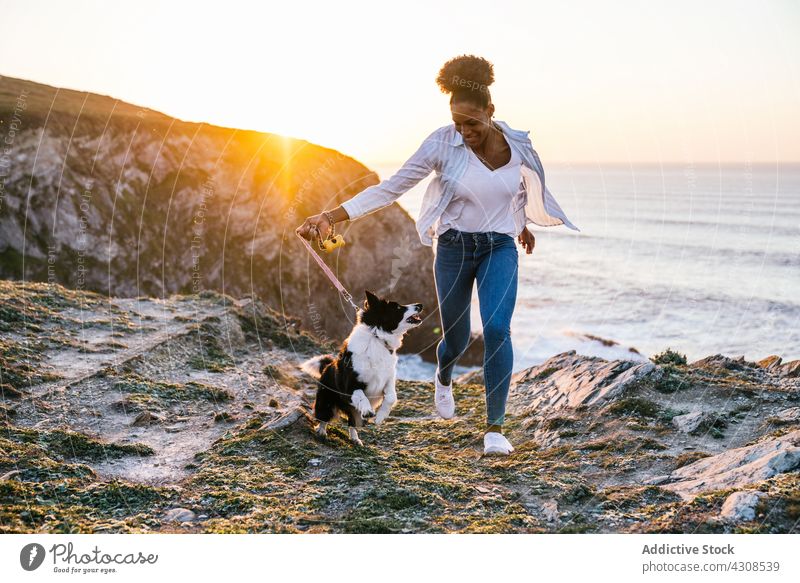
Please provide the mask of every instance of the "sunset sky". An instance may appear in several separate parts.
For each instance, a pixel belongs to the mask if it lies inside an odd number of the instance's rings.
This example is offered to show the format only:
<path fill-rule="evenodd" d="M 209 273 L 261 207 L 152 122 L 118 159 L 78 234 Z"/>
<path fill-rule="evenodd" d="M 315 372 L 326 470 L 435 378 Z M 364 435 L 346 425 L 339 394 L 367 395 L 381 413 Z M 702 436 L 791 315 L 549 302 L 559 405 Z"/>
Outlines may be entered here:
<path fill-rule="evenodd" d="M 0 74 L 68 88 L 105 94 L 186 120 L 285 134 L 335 148 L 368 164 L 404 161 L 433 129 L 451 122 L 448 99 L 434 83 L 443 62 L 464 52 L 483 56 L 494 64 L 496 81 L 491 88 L 497 116 L 515 128 L 529 130 L 535 147 L 550 163 L 661 162 L 800 162 L 800 1 L 521 2 L 320 2 L 286 1 L 271 3 L 227 2 L 81 2 L 1 0 L 3 32 L 0 36 Z"/>

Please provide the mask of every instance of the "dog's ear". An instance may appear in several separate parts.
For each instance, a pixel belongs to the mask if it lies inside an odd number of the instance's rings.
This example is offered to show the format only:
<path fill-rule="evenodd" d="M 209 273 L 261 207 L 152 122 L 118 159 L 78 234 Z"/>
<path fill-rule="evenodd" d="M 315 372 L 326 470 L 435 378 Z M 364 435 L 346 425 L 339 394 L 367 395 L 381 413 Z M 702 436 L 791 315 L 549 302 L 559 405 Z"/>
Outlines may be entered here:
<path fill-rule="evenodd" d="M 366 299 L 364 305 L 365 309 L 371 304 L 377 304 L 379 299 L 376 295 L 369 290 L 365 290 Z"/>

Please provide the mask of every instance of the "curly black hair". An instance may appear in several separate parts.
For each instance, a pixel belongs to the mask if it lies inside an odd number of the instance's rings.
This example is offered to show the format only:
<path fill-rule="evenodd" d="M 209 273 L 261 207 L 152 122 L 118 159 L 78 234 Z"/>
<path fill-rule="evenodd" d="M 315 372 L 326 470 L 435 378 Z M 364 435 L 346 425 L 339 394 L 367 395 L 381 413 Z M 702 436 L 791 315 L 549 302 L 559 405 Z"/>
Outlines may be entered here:
<path fill-rule="evenodd" d="M 473 55 L 461 55 L 446 62 L 439 71 L 436 81 L 443 93 L 452 93 L 450 104 L 466 101 L 482 109 L 486 109 L 491 102 L 489 87 L 494 81 L 493 65 L 484 58 Z"/>

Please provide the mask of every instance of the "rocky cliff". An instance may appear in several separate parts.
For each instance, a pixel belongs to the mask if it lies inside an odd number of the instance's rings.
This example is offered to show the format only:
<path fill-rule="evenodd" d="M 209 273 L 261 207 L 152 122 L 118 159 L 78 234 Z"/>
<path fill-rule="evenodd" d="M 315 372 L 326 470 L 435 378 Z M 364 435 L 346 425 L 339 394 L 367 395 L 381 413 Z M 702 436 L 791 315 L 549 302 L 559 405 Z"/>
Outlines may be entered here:
<path fill-rule="evenodd" d="M 378 181 L 378 177 L 358 162 L 338 152 L 303 141 L 265 133 L 187 122 L 106 96 L 63 89 L 0 76 L 0 277 L 53 283 L 114 296 L 163 296 L 213 290 L 238 296 L 251 295 L 300 318 L 303 326 L 331 339 L 345 337 L 353 323 L 352 308 L 342 300 L 293 233 L 305 217 L 335 206 Z M 341 227 L 348 245 L 325 259 L 359 303 L 368 288 L 404 303 L 421 302 L 427 307 L 425 323 L 407 337 L 403 351 L 419 353 L 433 362 L 438 319 L 430 248 L 421 246 L 411 218 L 397 203 Z M 481 363 L 483 350 L 479 338 L 461 364 Z"/>
<path fill-rule="evenodd" d="M 478 374 L 455 379 L 456 417 L 446 422 L 434 416 L 431 383 L 398 382 L 398 404 L 383 426 L 369 425 L 360 432 L 365 447 L 352 447 L 341 424 L 332 426 L 328 443 L 314 440 L 310 412 L 316 382 L 297 368 L 304 358 L 336 348 L 261 301 L 207 292 L 163 298 L 113 298 L 46 284 L 0 281 L 0 532 L 544 532 L 797 533 L 800 519 L 800 361 L 784 363 L 776 355 L 755 363 L 716 354 L 692 363 L 669 350 L 648 362 L 600 359 L 566 352 L 514 375 L 505 430 L 517 450 L 508 458 L 482 457 L 482 425 L 485 418 L 484 387 Z"/>

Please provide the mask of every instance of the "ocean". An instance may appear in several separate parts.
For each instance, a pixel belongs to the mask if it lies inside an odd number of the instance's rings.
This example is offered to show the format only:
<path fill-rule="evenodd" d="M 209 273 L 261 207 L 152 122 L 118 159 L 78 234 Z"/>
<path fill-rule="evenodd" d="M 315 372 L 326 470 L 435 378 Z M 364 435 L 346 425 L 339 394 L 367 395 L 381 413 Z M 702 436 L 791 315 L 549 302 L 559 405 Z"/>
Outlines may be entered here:
<path fill-rule="evenodd" d="M 545 164 L 547 185 L 569 218 L 582 232 L 575 232 L 563 226 L 547 227 L 529 226 L 536 238 L 536 249 L 528 256 L 521 247 L 518 296 L 511 327 L 515 371 L 538 364 L 555 354 L 572 349 L 584 355 L 643 360 L 668 348 L 684 353 L 690 361 L 718 353 L 754 361 L 776 353 L 786 361 L 800 358 L 800 165 L 634 165 L 558 166 Z M 414 356 L 402 356 L 399 378 L 429 380 L 435 367 Z M 416 221 L 425 188 L 432 175 L 397 200 Z M 471 317 L 473 331 L 482 330 L 475 287 Z M 401 164 L 373 166 L 381 179 L 387 179 Z M 458 366 L 456 374 L 471 369 Z"/>

